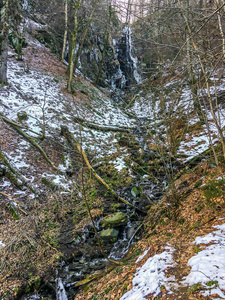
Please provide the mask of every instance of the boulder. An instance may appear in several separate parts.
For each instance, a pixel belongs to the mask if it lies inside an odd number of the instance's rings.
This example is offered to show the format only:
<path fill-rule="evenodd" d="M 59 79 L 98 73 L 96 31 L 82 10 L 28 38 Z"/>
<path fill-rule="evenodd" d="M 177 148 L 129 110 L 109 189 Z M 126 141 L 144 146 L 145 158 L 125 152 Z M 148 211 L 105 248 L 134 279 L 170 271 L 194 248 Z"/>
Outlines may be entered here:
<path fill-rule="evenodd" d="M 99 234 L 101 239 L 105 241 L 116 240 L 118 236 L 119 232 L 117 230 L 108 228 L 109 229 L 103 230 L 99 233 L 101 234 Z"/>
<path fill-rule="evenodd" d="M 122 226 L 127 224 L 128 220 L 126 215 L 122 212 L 118 212 L 111 215 L 105 217 L 101 222 L 102 227 L 105 228 L 112 228 Z"/>

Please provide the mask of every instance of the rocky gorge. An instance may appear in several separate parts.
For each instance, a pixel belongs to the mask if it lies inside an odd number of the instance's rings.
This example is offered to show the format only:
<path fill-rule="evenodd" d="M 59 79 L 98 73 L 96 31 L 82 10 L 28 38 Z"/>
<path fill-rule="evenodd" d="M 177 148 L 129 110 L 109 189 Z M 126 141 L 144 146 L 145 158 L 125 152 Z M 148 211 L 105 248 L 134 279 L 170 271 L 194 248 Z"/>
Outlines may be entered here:
<path fill-rule="evenodd" d="M 157 67 L 145 73 L 146 66 L 155 66 L 155 50 L 142 47 L 143 40 L 137 38 L 140 24 L 124 24 L 113 14 L 110 34 L 105 44 L 104 28 L 98 19 L 91 23 L 73 78 L 73 93 L 66 90 L 69 43 L 62 63 L 59 58 L 60 41 L 55 33 L 62 37 L 63 33 L 60 23 L 44 14 L 49 9 L 47 4 L 32 7 L 27 3 L 28 15 L 24 18 L 23 55 L 18 59 L 17 49 L 11 45 L 8 60 L 8 84 L 0 87 L 0 207 L 0 249 L 1 253 L 0 298 L 5 299 L 55 299 L 59 300 L 82 299 L 141 299 L 197 299 L 213 299 L 217 296 L 223 297 L 224 283 L 219 273 L 211 274 L 207 281 L 198 278 L 199 282 L 184 283 L 191 269 L 187 264 L 191 256 L 202 252 L 207 246 L 192 243 L 196 236 L 209 234 L 213 231 L 212 226 L 223 226 L 224 204 L 224 164 L 222 148 L 209 105 L 204 105 L 204 112 L 210 121 L 200 122 L 196 112 L 191 88 L 181 66 L 174 67 L 170 59 L 161 64 L 159 55 Z M 220 123 L 223 128 L 224 116 L 223 96 L 225 81 L 221 74 L 222 64 L 211 70 L 208 94 L 219 108 L 221 114 Z M 197 88 L 204 102 L 207 96 L 204 85 Z M 145 266 L 144 261 L 149 264 L 140 276 L 136 272 Z M 213 151 L 218 153 L 219 164 L 214 161 Z M 132 286 L 132 279 L 139 292 L 138 297 Z M 77 52 L 82 31 L 78 35 Z M 144 30 L 142 35 L 152 33 Z M 222 260 L 220 251 L 217 260 Z"/>

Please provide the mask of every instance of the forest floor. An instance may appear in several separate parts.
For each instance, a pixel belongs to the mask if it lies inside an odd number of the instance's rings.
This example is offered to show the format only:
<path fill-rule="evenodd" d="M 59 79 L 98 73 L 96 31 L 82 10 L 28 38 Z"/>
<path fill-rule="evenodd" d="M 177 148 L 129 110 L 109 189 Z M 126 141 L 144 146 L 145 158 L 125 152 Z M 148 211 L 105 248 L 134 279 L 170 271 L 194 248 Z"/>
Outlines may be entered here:
<path fill-rule="evenodd" d="M 218 178 L 224 174 L 224 169 L 211 168 L 209 163 L 202 163 L 183 176 L 176 182 L 178 190 L 176 195 L 180 200 L 177 208 L 169 205 L 172 195 L 167 195 L 157 204 L 150 209 L 144 223 L 144 229 L 141 239 L 132 249 L 133 257 L 122 267 L 118 267 L 102 278 L 89 284 L 86 290 L 81 289 L 75 299 L 175 299 L 225 299 L 224 254 L 225 247 L 224 208 L 224 179 L 220 190 Z M 191 258 L 196 260 L 190 266 L 189 262 Z M 197 240 L 196 237 L 204 237 L 201 239 Z"/>
<path fill-rule="evenodd" d="M 144 96 L 139 95 L 133 106 L 129 110 L 129 115 L 112 103 L 108 96 L 97 88 L 89 81 L 81 76 L 76 76 L 74 84 L 75 91 L 73 95 L 66 93 L 66 67 L 45 47 L 30 37 L 29 45 L 26 49 L 23 62 L 17 62 L 15 52 L 10 52 L 8 72 L 9 84 L 0 90 L 0 149 L 14 171 L 8 172 L 9 166 L 1 161 L 2 172 L 0 179 L 0 249 L 1 255 L 0 294 L 4 300 L 16 298 L 22 285 L 27 293 L 38 290 L 42 281 L 48 281 L 54 274 L 54 270 L 61 258 L 67 258 L 80 249 L 66 247 L 70 242 L 78 237 L 78 233 L 90 222 L 81 193 L 83 179 L 86 186 L 93 216 L 98 217 L 103 215 L 104 210 L 114 209 L 119 203 L 112 203 L 112 197 L 93 178 L 89 178 L 89 173 L 77 149 L 71 149 L 60 134 L 62 125 L 66 125 L 82 146 L 92 165 L 104 164 L 96 169 L 116 190 L 124 186 L 129 186 L 143 167 L 140 163 L 143 151 L 134 141 L 136 136 L 131 132 L 137 127 L 137 117 L 143 116 L 151 120 L 151 131 L 148 135 L 147 145 L 150 151 L 163 151 L 173 138 L 179 140 L 178 154 L 180 163 L 185 163 L 208 149 L 207 131 L 193 116 L 186 133 L 181 131 L 183 122 L 178 114 L 170 127 L 173 134 L 168 138 L 165 133 L 165 126 L 159 116 L 163 106 L 159 99 L 149 100 L 149 107 L 142 101 Z M 122 266 L 116 267 L 105 276 L 86 285 L 80 289 L 74 299 L 121 299 L 175 299 L 225 299 L 224 228 L 217 228 L 221 233 L 216 232 L 215 226 L 223 225 L 225 196 L 224 161 L 221 157 L 221 167 L 216 167 L 211 157 L 207 155 L 207 160 L 194 164 L 175 181 L 175 193 L 167 192 L 160 202 L 151 205 L 144 223 L 139 242 L 130 249 L 131 258 Z M 38 149 L 8 123 L 4 121 L 3 116 L 20 125 L 22 130 L 43 149 L 53 164 L 48 163 Z M 188 90 L 183 90 L 180 106 L 184 111 L 190 102 Z M 165 84 L 169 91 L 178 83 L 167 77 Z M 214 232 L 212 236 L 194 243 L 196 238 Z M 149 168 L 163 170 L 161 166 L 154 166 L 154 162 L 147 162 Z M 189 261 L 191 257 L 196 257 L 196 271 Z M 213 141 L 217 144 L 217 136 L 212 124 Z M 148 171 L 142 174 L 143 178 L 152 179 Z M 18 119 L 21 112 L 26 112 L 25 120 Z M 132 290 L 132 281 L 137 270 L 136 280 Z M 40 139 L 45 127 L 45 139 Z M 137 260 L 141 253 L 147 254 L 141 259 Z M 208 268 L 202 268 L 200 264 L 201 260 Z M 111 131 L 103 130 L 109 126 Z M 131 154 L 135 152 L 135 161 Z M 221 109 L 222 117 L 225 111 Z"/>

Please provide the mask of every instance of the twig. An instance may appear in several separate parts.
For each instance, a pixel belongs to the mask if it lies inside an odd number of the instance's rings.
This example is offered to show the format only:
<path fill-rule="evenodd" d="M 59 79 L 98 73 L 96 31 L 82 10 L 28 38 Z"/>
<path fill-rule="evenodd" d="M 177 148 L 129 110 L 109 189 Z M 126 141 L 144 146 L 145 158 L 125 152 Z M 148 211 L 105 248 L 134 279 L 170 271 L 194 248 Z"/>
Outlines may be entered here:
<path fill-rule="evenodd" d="M 12 201 L 16 203 L 20 211 L 27 216 L 29 214 L 21 208 L 19 203 L 11 196 L 5 193 L 1 192 L 0 193 L 1 194 L 6 197 L 10 198 Z"/>

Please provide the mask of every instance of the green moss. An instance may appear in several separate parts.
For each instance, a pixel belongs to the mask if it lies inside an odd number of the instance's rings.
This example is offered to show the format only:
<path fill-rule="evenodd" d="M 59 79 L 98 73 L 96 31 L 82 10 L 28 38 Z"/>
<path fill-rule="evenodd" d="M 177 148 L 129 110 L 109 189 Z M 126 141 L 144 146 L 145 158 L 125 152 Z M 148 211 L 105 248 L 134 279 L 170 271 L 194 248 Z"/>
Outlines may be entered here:
<path fill-rule="evenodd" d="M 49 187 L 49 188 L 54 189 L 58 186 L 56 185 L 52 182 L 46 178 L 44 177 L 41 178 L 42 183 Z"/>
<path fill-rule="evenodd" d="M 202 287 L 201 283 L 198 283 L 193 285 L 189 288 L 188 293 L 191 294 L 192 294 L 196 292 Z"/>
<path fill-rule="evenodd" d="M 9 203 L 7 204 L 9 205 L 7 205 L 9 209 L 9 210 L 11 213 L 14 219 L 19 220 L 20 218 L 20 217 L 13 206 Z"/>
<path fill-rule="evenodd" d="M 207 286 L 211 287 L 215 288 L 213 287 L 218 287 L 218 281 L 210 281 L 206 283 Z"/>
<path fill-rule="evenodd" d="M 195 245 L 194 249 L 194 253 L 199 253 L 201 250 L 201 248 L 197 245 Z"/>
<path fill-rule="evenodd" d="M 211 201 L 212 200 L 216 198 L 222 197 L 225 201 L 225 179 L 223 178 L 218 180 L 213 180 L 209 182 L 203 187 L 204 195 L 208 204 L 212 204 Z"/>
<path fill-rule="evenodd" d="M 197 188 L 202 185 L 202 180 L 200 180 L 196 182 L 194 186 L 196 188 Z"/>

